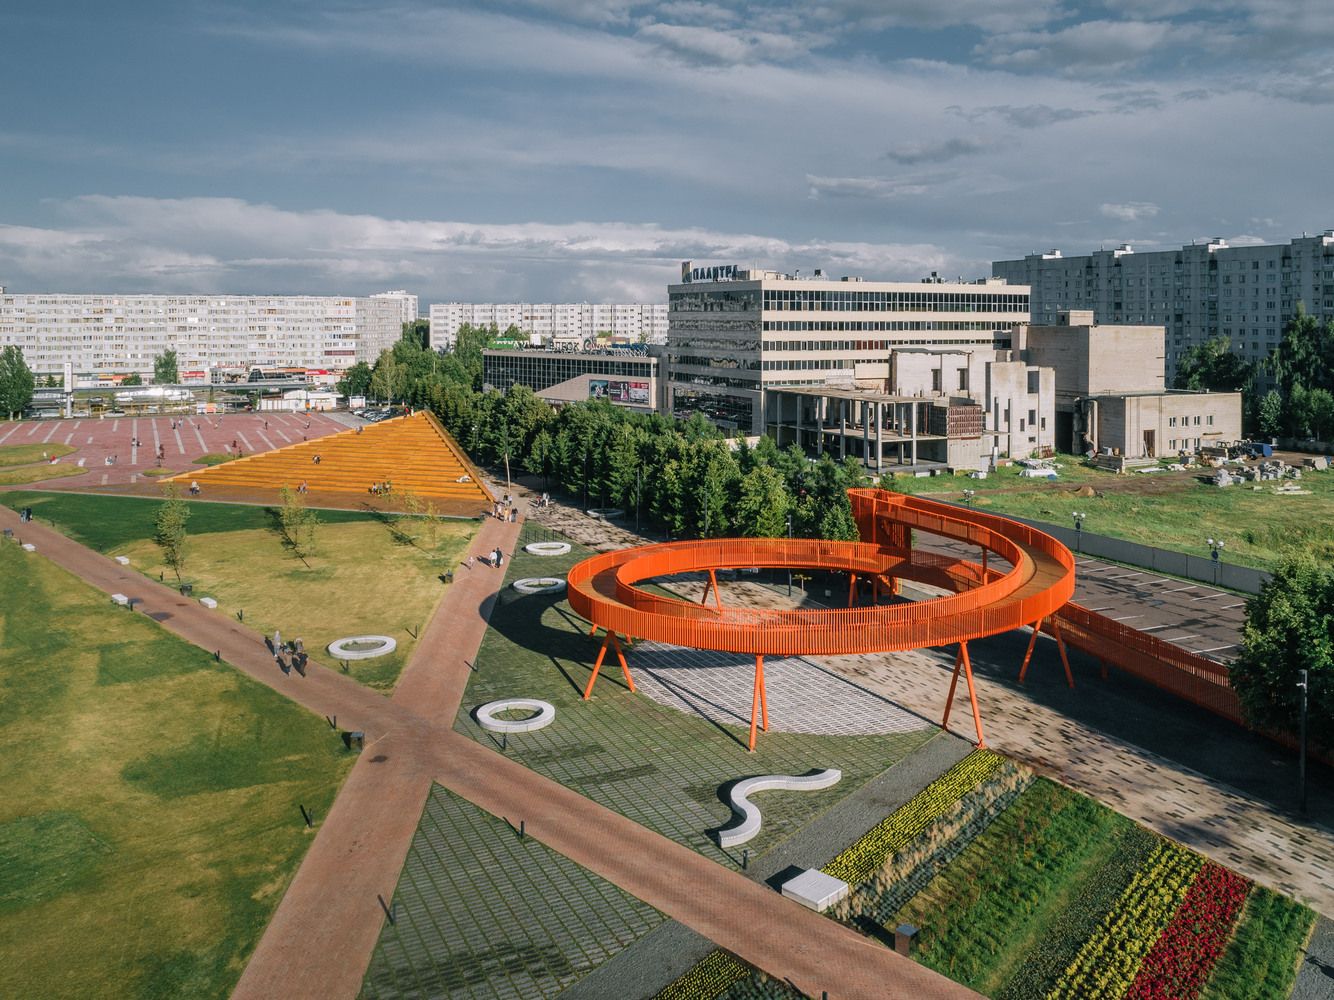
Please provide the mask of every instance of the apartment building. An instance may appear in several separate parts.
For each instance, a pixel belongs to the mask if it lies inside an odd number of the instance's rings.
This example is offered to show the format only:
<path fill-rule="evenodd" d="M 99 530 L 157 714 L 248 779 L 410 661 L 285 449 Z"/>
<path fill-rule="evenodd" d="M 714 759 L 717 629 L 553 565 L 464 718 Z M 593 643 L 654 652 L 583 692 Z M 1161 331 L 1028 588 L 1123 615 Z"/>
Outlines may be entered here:
<path fill-rule="evenodd" d="M 1214 239 L 1164 251 L 1134 252 L 1129 245 L 1068 258 L 1059 249 L 992 263 L 993 276 L 1030 286 L 1033 322 L 1052 325 L 1063 310 L 1091 310 L 1098 324 L 1161 324 L 1166 330 L 1164 362 L 1169 382 L 1180 360 L 1191 347 L 1218 336 L 1228 337 L 1233 350 L 1249 361 L 1263 360 L 1280 341 L 1284 325 L 1295 315 L 1299 302 L 1322 321 L 1334 317 L 1334 229 L 1315 236 L 1304 235 L 1285 244 L 1230 246 L 1224 239 Z"/>
<path fill-rule="evenodd" d="M 261 367 L 346 368 L 358 361 L 372 362 L 399 339 L 404 315 L 410 310 L 398 292 L 369 297 L 29 293 L 0 292 L 0 346 L 15 344 L 23 350 L 25 360 L 36 374 L 57 374 L 69 363 L 80 382 L 107 373 L 137 372 L 149 376 L 156 355 L 175 349 L 182 377 L 202 377 L 209 369 Z"/>
<path fill-rule="evenodd" d="M 680 284 L 669 285 L 666 404 L 674 415 L 683 418 L 700 411 L 722 427 L 751 435 L 765 432 L 764 393 L 774 388 L 850 384 L 854 378 L 888 380 L 891 352 L 908 348 L 944 351 L 1009 350 L 1014 327 L 1029 321 L 1029 288 L 990 278 L 976 283 L 945 283 L 933 277 L 924 282 L 868 282 L 856 277 L 828 280 L 819 272 L 807 277 L 729 265 L 695 268 L 685 261 Z"/>
<path fill-rule="evenodd" d="M 452 346 L 461 325 L 488 326 L 493 324 L 501 331 L 513 327 L 530 336 L 536 344 L 572 348 L 591 347 L 599 337 L 611 336 L 622 342 L 660 344 L 665 342 L 667 329 L 667 307 L 665 303 L 602 304 L 598 303 L 509 303 L 505 304 L 448 302 L 432 304 L 429 310 L 432 346 L 438 349 Z"/>
<path fill-rule="evenodd" d="M 400 321 L 405 324 L 416 322 L 419 317 L 419 299 L 416 295 L 401 289 L 372 294 L 372 298 L 394 299 L 398 301 L 400 306 Z"/>

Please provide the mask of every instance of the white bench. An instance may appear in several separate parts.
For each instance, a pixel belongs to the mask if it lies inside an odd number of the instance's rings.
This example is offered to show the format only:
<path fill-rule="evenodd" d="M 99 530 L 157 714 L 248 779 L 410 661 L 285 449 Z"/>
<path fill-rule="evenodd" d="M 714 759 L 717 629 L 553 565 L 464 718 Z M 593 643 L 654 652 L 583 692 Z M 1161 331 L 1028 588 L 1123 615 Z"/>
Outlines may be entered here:
<path fill-rule="evenodd" d="M 35 552 L 36 548 L 35 544 L 31 543 L 23 543 L 21 547 L 24 550 L 28 552 Z"/>
<path fill-rule="evenodd" d="M 807 870 L 783 883 L 781 887 L 781 894 L 792 899 L 813 910 L 821 912 L 845 897 L 849 891 L 848 883 L 818 870 Z"/>
<path fill-rule="evenodd" d="M 759 809 L 749 801 L 748 796 L 757 792 L 769 790 L 815 791 L 829 787 L 841 780 L 841 771 L 837 769 L 825 769 L 812 774 L 803 776 L 785 775 L 765 775 L 752 777 L 738 782 L 729 793 L 730 805 L 734 812 L 741 820 L 739 824 L 718 831 L 717 836 L 720 847 L 727 848 L 747 842 L 760 832 L 762 819 Z"/>
<path fill-rule="evenodd" d="M 216 609 L 217 607 L 217 601 L 210 597 L 201 597 L 200 600 L 201 605 L 211 610 Z"/>
<path fill-rule="evenodd" d="M 126 556 L 120 555 L 114 557 L 115 561 L 119 564 L 123 566 L 128 566 L 130 563 L 130 559 Z"/>
<path fill-rule="evenodd" d="M 476 718 L 482 728 L 490 731 L 506 733 L 522 733 L 535 731 L 549 725 L 555 718 L 555 707 L 543 700 L 519 698 L 494 701 L 481 706 L 476 710 Z M 504 720 L 494 717 L 500 713 L 508 710 L 530 710 L 537 713 L 527 718 L 516 720 Z"/>
<path fill-rule="evenodd" d="M 129 601 L 128 597 L 126 595 L 119 593 L 113 593 L 111 596 L 112 602 L 119 606 L 127 606 Z"/>

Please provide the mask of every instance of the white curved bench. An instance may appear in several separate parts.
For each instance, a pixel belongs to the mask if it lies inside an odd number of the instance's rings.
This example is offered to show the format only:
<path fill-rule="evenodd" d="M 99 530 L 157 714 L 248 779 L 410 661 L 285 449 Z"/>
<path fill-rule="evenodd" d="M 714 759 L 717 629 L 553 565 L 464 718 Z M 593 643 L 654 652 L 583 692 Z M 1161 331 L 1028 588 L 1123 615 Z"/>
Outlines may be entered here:
<path fill-rule="evenodd" d="M 825 769 L 815 773 L 803 776 L 783 775 L 765 775 L 752 777 L 738 782 L 729 793 L 730 804 L 733 811 L 742 820 L 739 824 L 717 831 L 717 837 L 720 847 L 727 848 L 747 842 L 760 832 L 762 817 L 758 808 L 747 797 L 757 792 L 771 790 L 815 791 L 829 787 L 841 780 L 841 771 L 837 769 Z"/>
<path fill-rule="evenodd" d="M 396 641 L 393 637 L 381 635 L 365 635 L 341 638 L 329 644 L 327 648 L 330 655 L 339 659 L 348 660 L 368 659 L 388 654 L 396 649 Z M 371 644 L 376 644 L 368 649 L 351 649 L 347 647 L 356 644 Z"/>
<path fill-rule="evenodd" d="M 530 554 L 541 556 L 552 556 L 568 554 L 571 550 L 571 544 L 567 542 L 560 542 L 547 541 L 543 542 L 535 542 L 525 545 L 525 551 Z"/>
<path fill-rule="evenodd" d="M 513 589 L 523 594 L 529 595 L 560 592 L 566 589 L 567 583 L 566 579 L 555 577 L 536 577 L 517 580 L 512 585 Z"/>
<path fill-rule="evenodd" d="M 519 733 L 536 731 L 550 724 L 555 719 L 555 707 L 548 702 L 535 699 L 507 699 L 490 702 L 481 706 L 476 710 L 476 718 L 482 728 L 490 731 L 506 733 Z M 505 710 L 534 710 L 536 715 L 518 720 L 502 720 L 494 717 Z"/>

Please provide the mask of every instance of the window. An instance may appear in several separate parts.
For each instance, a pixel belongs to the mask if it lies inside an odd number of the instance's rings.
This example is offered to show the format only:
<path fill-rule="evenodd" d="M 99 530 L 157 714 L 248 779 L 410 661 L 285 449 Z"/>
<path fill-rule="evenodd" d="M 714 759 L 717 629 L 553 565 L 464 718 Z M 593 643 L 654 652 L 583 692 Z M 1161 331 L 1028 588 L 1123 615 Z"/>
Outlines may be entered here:
<path fill-rule="evenodd" d="M 938 369 L 932 371 L 932 392 L 940 392 L 942 388 L 941 371 Z"/>
<path fill-rule="evenodd" d="M 960 391 L 964 391 L 968 390 L 969 384 L 969 374 L 968 369 L 964 368 L 958 370 L 958 388 Z"/>
<path fill-rule="evenodd" d="M 1214 417 L 1212 414 L 1207 416 L 1207 424 L 1211 427 L 1214 423 Z"/>
<path fill-rule="evenodd" d="M 1194 420 L 1194 425 L 1198 426 L 1201 422 L 1201 418 L 1199 415 L 1195 415 Z"/>
<path fill-rule="evenodd" d="M 1169 427 L 1175 427 L 1177 423 L 1177 418 L 1174 416 L 1169 417 Z"/>

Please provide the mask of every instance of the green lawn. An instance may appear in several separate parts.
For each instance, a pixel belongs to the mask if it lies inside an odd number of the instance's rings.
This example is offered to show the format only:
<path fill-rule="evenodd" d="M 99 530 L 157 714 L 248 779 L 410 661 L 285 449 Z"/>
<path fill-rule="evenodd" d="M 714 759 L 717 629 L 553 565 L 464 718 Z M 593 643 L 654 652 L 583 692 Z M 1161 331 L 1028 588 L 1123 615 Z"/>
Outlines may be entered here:
<path fill-rule="evenodd" d="M 1275 496 L 1274 483 L 1234 485 L 1223 489 L 1197 481 L 1196 474 L 1118 475 L 1085 467 L 1078 457 L 1058 456 L 1061 465 L 1059 482 L 1019 479 L 1017 467 L 999 470 L 984 481 L 952 476 L 886 481 L 887 488 L 959 501 L 965 488 L 976 490 L 975 505 L 982 510 L 1028 518 L 1067 527 L 1072 526 L 1071 512 L 1085 512 L 1084 530 L 1205 557 L 1210 553 L 1205 538 L 1223 539 L 1225 560 L 1268 570 L 1288 551 L 1306 551 L 1327 559 L 1334 558 L 1334 472 L 1308 472 L 1298 485 L 1310 496 Z M 1093 488 L 1095 496 L 1079 496 L 1075 491 L 1085 485 Z"/>
<path fill-rule="evenodd" d="M 1203 995 L 1204 1000 L 1266 1000 L 1271 997 L 1287 997 L 1292 989 L 1305 946 L 1314 924 L 1315 914 L 1309 908 L 1258 885 L 1251 893 L 1235 934 L 1220 960 Z"/>
<path fill-rule="evenodd" d="M 386 634 L 398 640 L 395 653 L 373 659 L 348 661 L 350 674 L 374 689 L 391 690 L 444 590 L 440 575 L 465 558 L 477 522 L 452 520 L 437 524 L 406 520 L 397 527 L 370 513 L 320 510 L 315 552 L 302 561 L 284 546 L 276 510 L 263 507 L 191 501 L 183 580 L 194 585 L 194 595 L 217 598 L 222 613 L 243 615 L 244 623 L 268 634 L 279 629 L 287 639 L 301 637 L 317 658 L 325 655 L 324 646 L 339 638 L 362 634 Z M 13 491 L 0 497 L 8 506 L 32 505 L 35 518 L 106 554 L 128 556 L 131 565 L 150 576 L 174 579 L 152 539 L 158 500 Z M 411 527 L 415 541 L 401 535 L 403 526 Z"/>
<path fill-rule="evenodd" d="M 11 445 L 0 446 L 0 467 L 19 466 L 38 462 L 54 456 L 64 456 L 77 450 L 74 446 L 61 443 L 37 443 L 35 444 Z"/>
<path fill-rule="evenodd" d="M 0 770 L 0 997 L 222 997 L 229 993 L 310 841 L 298 807 L 324 817 L 352 760 L 328 724 L 137 615 L 115 607 L 105 597 L 40 557 L 0 544 L 0 752 L 10 765 Z"/>

